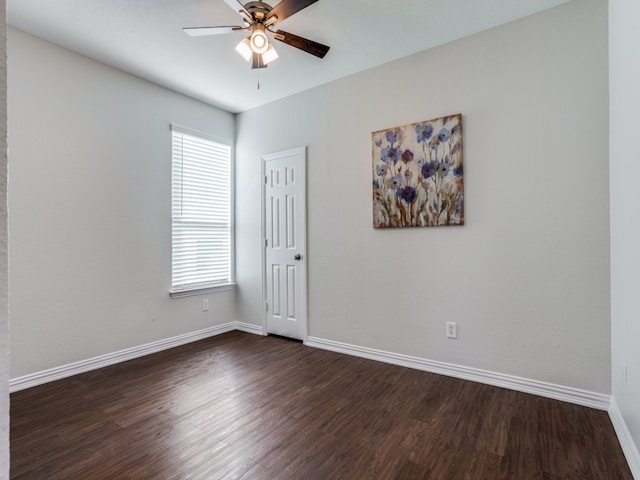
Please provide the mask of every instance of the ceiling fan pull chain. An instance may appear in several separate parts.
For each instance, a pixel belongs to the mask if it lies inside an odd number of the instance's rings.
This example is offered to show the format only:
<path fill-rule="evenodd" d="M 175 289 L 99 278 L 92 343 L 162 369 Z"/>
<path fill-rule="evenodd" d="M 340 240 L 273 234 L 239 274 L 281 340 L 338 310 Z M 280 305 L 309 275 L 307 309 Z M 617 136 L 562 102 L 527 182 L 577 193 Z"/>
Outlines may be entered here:
<path fill-rule="evenodd" d="M 257 90 L 260 90 L 260 69 L 257 69 L 257 74 L 258 78 L 257 85 Z"/>

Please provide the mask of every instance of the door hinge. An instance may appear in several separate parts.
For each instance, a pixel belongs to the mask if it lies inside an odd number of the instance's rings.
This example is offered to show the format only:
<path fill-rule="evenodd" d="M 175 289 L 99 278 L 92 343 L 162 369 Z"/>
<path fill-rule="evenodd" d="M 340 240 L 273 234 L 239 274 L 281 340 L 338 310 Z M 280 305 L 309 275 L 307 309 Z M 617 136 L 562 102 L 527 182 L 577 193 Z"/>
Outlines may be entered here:
<path fill-rule="evenodd" d="M 268 302 L 265 302 L 265 311 L 268 311 L 269 310 L 269 306 Z"/>
<path fill-rule="evenodd" d="M 268 245 L 268 239 L 265 239 L 265 247 L 269 246 Z"/>
<path fill-rule="evenodd" d="M 265 181 L 265 184 L 268 184 L 268 176 L 266 176 L 264 177 Z"/>

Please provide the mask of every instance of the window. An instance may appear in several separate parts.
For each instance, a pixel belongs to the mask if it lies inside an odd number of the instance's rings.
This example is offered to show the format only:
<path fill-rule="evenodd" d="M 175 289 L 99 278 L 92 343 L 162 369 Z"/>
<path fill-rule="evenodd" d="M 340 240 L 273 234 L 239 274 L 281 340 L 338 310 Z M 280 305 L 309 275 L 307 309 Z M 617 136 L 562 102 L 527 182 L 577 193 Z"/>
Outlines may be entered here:
<path fill-rule="evenodd" d="M 231 147 L 217 142 L 206 135 L 172 126 L 172 297 L 190 295 L 231 288 L 233 284 L 232 270 L 231 177 Z"/>

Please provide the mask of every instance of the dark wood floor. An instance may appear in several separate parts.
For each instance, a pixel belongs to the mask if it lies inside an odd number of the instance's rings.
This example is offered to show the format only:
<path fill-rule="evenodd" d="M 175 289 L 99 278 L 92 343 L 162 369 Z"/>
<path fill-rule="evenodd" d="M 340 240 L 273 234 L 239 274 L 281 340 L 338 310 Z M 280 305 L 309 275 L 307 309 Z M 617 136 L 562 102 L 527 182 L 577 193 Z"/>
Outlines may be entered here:
<path fill-rule="evenodd" d="M 234 332 L 171 350 L 16 393 L 11 396 L 11 479 L 65 480 L 134 479 L 297 479 L 405 479 L 632 479 L 606 412 L 489 386 L 306 347 L 295 342 Z"/>

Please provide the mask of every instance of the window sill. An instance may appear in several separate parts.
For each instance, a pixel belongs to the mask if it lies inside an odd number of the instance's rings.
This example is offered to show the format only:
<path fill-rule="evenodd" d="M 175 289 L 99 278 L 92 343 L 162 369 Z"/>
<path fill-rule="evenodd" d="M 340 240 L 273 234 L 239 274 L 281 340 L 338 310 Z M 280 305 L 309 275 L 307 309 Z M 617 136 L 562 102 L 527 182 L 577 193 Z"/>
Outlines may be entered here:
<path fill-rule="evenodd" d="M 235 289 L 236 285 L 235 283 L 226 284 L 213 286 L 203 287 L 186 290 L 177 290 L 169 292 L 171 298 L 179 298 L 183 297 L 201 295 L 223 291 L 231 290 Z"/>

